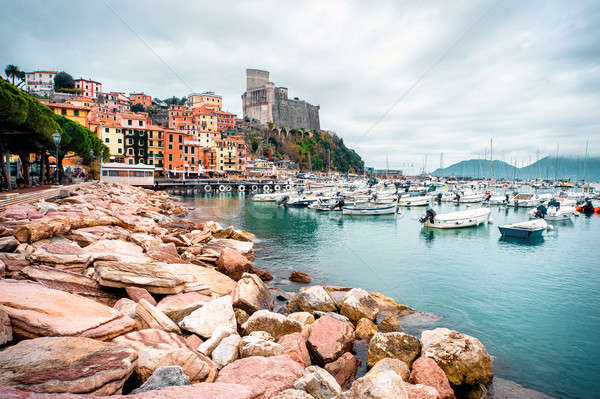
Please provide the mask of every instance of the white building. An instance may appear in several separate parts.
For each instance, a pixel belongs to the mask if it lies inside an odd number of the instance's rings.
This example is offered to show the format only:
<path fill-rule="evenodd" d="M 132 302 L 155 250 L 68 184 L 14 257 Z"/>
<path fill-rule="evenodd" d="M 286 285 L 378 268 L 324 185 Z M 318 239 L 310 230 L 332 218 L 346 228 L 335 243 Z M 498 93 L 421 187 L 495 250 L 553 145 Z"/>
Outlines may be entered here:
<path fill-rule="evenodd" d="M 133 185 L 137 185 L 150 186 L 154 185 L 154 166 L 142 164 L 133 165 L 122 163 L 102 163 L 100 181 L 112 183 L 119 183 Z"/>
<path fill-rule="evenodd" d="M 54 89 L 54 78 L 58 72 L 56 71 L 36 71 L 32 72 L 25 72 L 25 81 L 24 90 L 33 93 L 47 94 L 49 95 L 53 93 Z"/>

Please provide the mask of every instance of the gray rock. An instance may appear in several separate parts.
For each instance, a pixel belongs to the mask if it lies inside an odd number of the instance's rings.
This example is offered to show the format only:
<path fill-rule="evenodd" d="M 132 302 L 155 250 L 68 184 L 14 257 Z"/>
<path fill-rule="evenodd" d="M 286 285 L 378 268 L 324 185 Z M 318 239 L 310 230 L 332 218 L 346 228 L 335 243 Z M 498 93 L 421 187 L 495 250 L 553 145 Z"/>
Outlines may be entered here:
<path fill-rule="evenodd" d="M 142 386 L 132 391 L 131 394 L 136 394 L 149 391 L 156 390 L 171 386 L 180 386 L 189 385 L 190 381 L 188 377 L 180 366 L 164 366 L 157 369 Z"/>
<path fill-rule="evenodd" d="M 334 312 L 326 312 L 316 311 L 315 310 L 314 315 L 316 318 L 320 318 L 326 316 L 336 319 L 343 322 L 349 323 L 351 324 L 350 320 L 347 317 Z"/>
<path fill-rule="evenodd" d="M 283 391 L 282 391 L 272 398 L 275 399 L 314 399 L 314 397 L 305 392 L 306 391 L 295 389 L 287 389 Z"/>
<path fill-rule="evenodd" d="M 333 376 L 326 370 L 317 366 L 310 366 L 304 369 L 302 377 L 295 381 L 294 388 L 305 391 L 316 399 L 332 399 L 341 393 L 342 389 Z"/>

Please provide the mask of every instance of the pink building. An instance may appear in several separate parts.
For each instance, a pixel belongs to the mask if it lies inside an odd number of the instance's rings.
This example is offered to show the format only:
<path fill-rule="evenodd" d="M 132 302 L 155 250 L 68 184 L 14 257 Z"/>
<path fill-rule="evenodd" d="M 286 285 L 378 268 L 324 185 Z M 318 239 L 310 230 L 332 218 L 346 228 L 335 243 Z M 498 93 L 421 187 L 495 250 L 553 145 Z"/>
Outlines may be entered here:
<path fill-rule="evenodd" d="M 102 93 L 102 83 L 98 82 L 92 80 L 80 78 L 80 79 L 75 80 L 75 88 L 83 90 L 82 91 L 81 95 L 92 98 L 97 98 L 100 93 Z"/>

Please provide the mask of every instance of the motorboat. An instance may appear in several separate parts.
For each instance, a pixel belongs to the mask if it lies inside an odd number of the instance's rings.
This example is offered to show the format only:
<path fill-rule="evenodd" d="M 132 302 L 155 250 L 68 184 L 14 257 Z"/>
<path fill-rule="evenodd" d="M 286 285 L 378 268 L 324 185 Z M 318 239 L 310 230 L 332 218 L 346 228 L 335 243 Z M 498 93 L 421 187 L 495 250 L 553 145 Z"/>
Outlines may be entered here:
<path fill-rule="evenodd" d="M 320 199 L 308 205 L 309 208 L 314 209 L 318 211 L 341 211 L 345 204 L 345 201 L 341 198 L 329 198 L 325 199 Z"/>
<path fill-rule="evenodd" d="M 297 196 L 284 195 L 281 199 L 277 201 L 277 205 L 282 205 L 286 207 L 299 207 L 297 208 L 307 207 L 319 199 L 315 197 Z"/>
<path fill-rule="evenodd" d="M 427 195 L 423 196 L 424 195 L 418 196 L 414 196 L 406 195 L 408 196 L 403 196 L 398 199 L 398 205 L 401 206 L 407 207 L 418 206 L 428 206 L 431 200 L 431 197 Z"/>
<path fill-rule="evenodd" d="M 478 203 L 483 201 L 486 197 L 485 193 L 473 191 L 467 191 L 463 192 L 459 192 L 455 193 L 455 198 L 454 196 L 453 202 L 458 203 Z"/>
<path fill-rule="evenodd" d="M 419 220 L 425 227 L 431 227 L 443 229 L 452 229 L 470 227 L 490 222 L 490 218 L 491 210 L 488 208 L 478 208 L 437 215 L 433 209 L 427 210 L 426 215 Z"/>
<path fill-rule="evenodd" d="M 536 207 L 542 204 L 542 199 L 535 194 L 531 193 L 518 193 L 514 197 L 510 199 L 508 205 L 515 207 Z"/>
<path fill-rule="evenodd" d="M 527 238 L 528 239 L 539 237 L 541 236 L 543 231 L 549 228 L 548 224 L 544 219 L 536 218 L 538 219 L 507 225 L 499 226 L 499 230 L 503 237 Z"/>
<path fill-rule="evenodd" d="M 509 201 L 509 196 L 507 195 L 491 195 L 489 199 L 488 200 L 488 204 L 491 205 L 507 205 Z"/>
<path fill-rule="evenodd" d="M 566 206 L 561 206 L 559 202 L 554 199 L 551 199 L 548 204 L 548 207 L 541 205 L 536 208 L 529 211 L 528 214 L 530 219 L 534 219 L 539 218 L 544 219 L 548 221 L 563 221 L 570 220 L 573 215 L 577 213 L 575 207 Z"/>
<path fill-rule="evenodd" d="M 259 202 L 276 202 L 280 200 L 283 196 L 287 195 L 291 195 L 291 193 L 288 193 L 276 192 L 274 193 L 264 193 L 256 194 L 251 197 L 252 201 Z"/>
<path fill-rule="evenodd" d="M 594 207 L 590 199 L 586 198 L 584 202 L 576 207 L 576 211 L 583 214 L 587 215 L 596 214 L 600 214 L 600 207 Z"/>
<path fill-rule="evenodd" d="M 357 204 L 343 207 L 341 212 L 345 215 L 376 215 L 393 214 L 397 213 L 398 207 L 396 203 L 390 204 L 357 203 Z"/>

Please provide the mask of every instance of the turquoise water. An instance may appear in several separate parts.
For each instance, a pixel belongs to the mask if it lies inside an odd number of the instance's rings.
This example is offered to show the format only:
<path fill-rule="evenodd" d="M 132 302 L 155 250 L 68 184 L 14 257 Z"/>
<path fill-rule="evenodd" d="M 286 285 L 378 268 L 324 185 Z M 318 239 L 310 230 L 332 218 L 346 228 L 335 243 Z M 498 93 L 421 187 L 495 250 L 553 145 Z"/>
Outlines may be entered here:
<path fill-rule="evenodd" d="M 254 232 L 262 240 L 256 247 L 256 266 L 269 270 L 276 278 L 272 284 L 289 290 L 291 284 L 286 278 L 292 269 L 308 272 L 316 283 L 358 287 L 381 292 L 421 311 L 434 313 L 442 318 L 432 326 L 444 326 L 478 337 L 493 356 L 495 374 L 557 398 L 598 398 L 597 379 L 600 374 L 600 262 L 599 258 L 600 216 L 578 217 L 571 222 L 554 223 L 555 229 L 545 234 L 542 240 L 529 244 L 518 241 L 501 241 L 497 225 L 527 220 L 526 209 L 492 208 L 493 225 L 445 231 L 422 228 L 417 219 L 425 213 L 423 208 L 405 209 L 402 216 L 344 216 L 338 212 L 319 213 L 310 209 L 287 209 L 271 203 L 256 203 L 236 194 L 220 194 L 186 199 L 187 204 L 196 207 L 193 217 L 206 220 L 212 219 Z M 464 208 L 449 204 L 435 205 L 436 211 L 446 212 Z"/>

